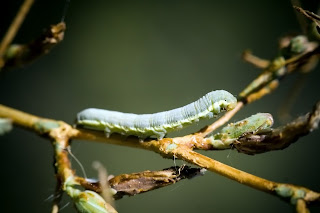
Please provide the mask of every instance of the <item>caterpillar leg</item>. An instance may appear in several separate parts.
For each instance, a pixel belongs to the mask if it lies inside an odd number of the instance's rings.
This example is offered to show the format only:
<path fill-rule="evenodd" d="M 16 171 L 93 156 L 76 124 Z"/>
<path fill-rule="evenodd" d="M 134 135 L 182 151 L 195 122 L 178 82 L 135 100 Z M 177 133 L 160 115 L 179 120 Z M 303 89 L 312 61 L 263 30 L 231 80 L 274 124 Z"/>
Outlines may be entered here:
<path fill-rule="evenodd" d="M 214 113 L 210 112 L 206 115 L 206 119 L 207 117 L 209 119 L 214 117 Z M 200 121 L 199 120 L 198 118 L 196 122 Z"/>
<path fill-rule="evenodd" d="M 178 127 L 177 125 L 177 129 L 182 129 L 183 127 L 183 125 L 179 125 Z M 196 119 L 195 122 L 198 122 L 199 120 L 200 119 Z"/>
<path fill-rule="evenodd" d="M 141 142 L 142 144 L 147 137 L 143 136 L 138 136 L 140 144 Z"/>
<path fill-rule="evenodd" d="M 155 135 L 151 136 L 157 138 L 159 140 L 163 138 L 164 138 L 166 133 L 164 132 L 155 132 L 154 131 Z"/>
<path fill-rule="evenodd" d="M 104 127 L 106 128 L 104 129 L 106 137 L 109 138 L 112 132 L 111 131 L 108 127 Z"/>
<path fill-rule="evenodd" d="M 220 104 L 219 102 L 215 102 L 213 105 L 213 110 L 216 114 L 220 113 L 221 109 Z"/>

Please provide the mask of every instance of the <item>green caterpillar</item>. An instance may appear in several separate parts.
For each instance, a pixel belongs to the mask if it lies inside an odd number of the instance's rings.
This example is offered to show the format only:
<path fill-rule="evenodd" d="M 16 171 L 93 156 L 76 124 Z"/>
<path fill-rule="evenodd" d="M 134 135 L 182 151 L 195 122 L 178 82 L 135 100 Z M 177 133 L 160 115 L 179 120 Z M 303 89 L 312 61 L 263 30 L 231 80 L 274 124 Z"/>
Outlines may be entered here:
<path fill-rule="evenodd" d="M 255 133 L 263 131 L 268 131 L 273 124 L 273 118 L 271 114 L 267 113 L 258 113 L 256 114 L 251 116 L 238 122 L 229 124 L 225 127 L 218 133 L 208 138 L 212 144 L 215 149 L 225 149 L 230 148 L 230 145 L 234 142 L 240 137 L 245 135 L 246 134 L 251 133 Z"/>
<path fill-rule="evenodd" d="M 137 136 L 142 140 L 149 137 L 154 138 L 162 139 L 167 132 L 173 131 L 184 127 L 205 118 L 211 118 L 223 111 L 233 109 L 237 103 L 237 99 L 233 95 L 226 91 L 222 90 L 218 90 L 216 91 L 212 91 L 196 101 L 183 107 L 167 111 L 151 114 L 144 114 L 140 115 L 129 113 L 125 113 L 114 111 L 92 108 L 86 109 L 78 113 L 76 122 L 77 126 L 89 129 L 101 131 L 105 131 L 108 138 L 111 133 L 115 132 L 127 136 L 132 135 Z"/>

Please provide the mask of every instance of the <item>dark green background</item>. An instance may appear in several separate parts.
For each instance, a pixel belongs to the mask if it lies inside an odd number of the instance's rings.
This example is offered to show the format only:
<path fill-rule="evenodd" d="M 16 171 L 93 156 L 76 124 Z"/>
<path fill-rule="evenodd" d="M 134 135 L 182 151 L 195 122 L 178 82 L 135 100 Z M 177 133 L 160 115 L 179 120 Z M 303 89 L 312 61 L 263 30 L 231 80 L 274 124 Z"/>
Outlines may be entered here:
<path fill-rule="evenodd" d="M 95 0 L 91 1 L 72 1 L 66 17 L 67 29 L 64 41 L 50 53 L 29 66 L 1 74 L 0 85 L 0 99 L 3 104 L 40 116 L 63 120 L 72 124 L 77 113 L 88 106 L 135 113 L 151 113 L 170 109 L 184 105 L 197 99 L 212 90 L 225 89 L 236 95 L 258 74 L 259 70 L 241 61 L 240 57 L 243 50 L 249 48 L 256 54 L 264 58 L 273 58 L 277 53 L 277 40 L 286 33 L 301 32 L 289 1 L 268 0 L 218 1 L 112 1 Z M 270 195 L 250 188 L 208 171 L 205 176 L 180 182 L 174 185 L 138 196 L 123 199 L 116 202 L 118 212 L 292 212 L 293 208 L 288 204 Z M 47 198 L 54 193 L 55 183 L 52 146 L 48 141 L 28 131 L 16 127 L 11 133 L 1 137 L 1 209 L 7 212 L 50 212 L 51 200 Z M 270 180 L 302 185 L 320 192 L 319 181 L 319 130 L 300 140 L 285 150 L 250 156 L 239 154 L 235 151 L 200 152 L 217 160 L 237 168 Z M 89 177 L 96 177 L 96 172 L 91 165 L 93 161 L 98 160 L 104 164 L 110 174 L 116 174 L 135 172 L 146 170 L 158 170 L 175 165 L 173 160 L 164 159 L 155 153 L 135 149 L 85 141 L 74 141 L 72 145 L 73 153 L 80 159 Z M 14 42 L 27 42 L 41 33 L 43 28 L 60 21 L 65 1 L 36 1 Z M 276 92 L 248 106 L 236 115 L 233 121 L 258 112 L 271 112 L 275 119 L 275 126 L 281 125 L 278 110 L 292 90 L 294 82 L 303 76 L 296 74 L 286 78 Z M 290 111 L 293 117 L 301 115 L 308 111 L 319 98 L 319 67 L 305 77 L 305 82 Z M 2 36 L 22 1 L 11 1 L 10 5 L 0 7 L 1 14 L 0 31 Z M 180 135 L 197 130 L 209 122 L 203 122 L 176 134 Z M 71 204 L 61 212 L 75 212 Z M 83 174 L 73 160 L 73 165 L 79 175 Z M 62 205 L 69 203 L 69 198 L 64 198 Z M 314 213 L 320 209 L 312 207 Z"/>

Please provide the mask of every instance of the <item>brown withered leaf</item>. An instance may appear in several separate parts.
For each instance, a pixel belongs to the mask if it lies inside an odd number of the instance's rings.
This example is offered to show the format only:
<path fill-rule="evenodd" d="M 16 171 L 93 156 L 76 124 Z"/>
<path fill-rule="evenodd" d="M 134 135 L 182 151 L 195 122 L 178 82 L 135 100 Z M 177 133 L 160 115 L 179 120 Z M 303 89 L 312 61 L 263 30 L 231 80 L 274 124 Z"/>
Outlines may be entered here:
<path fill-rule="evenodd" d="M 160 171 L 147 171 L 136 173 L 118 175 L 111 179 L 109 181 L 110 186 L 118 192 L 114 196 L 115 199 L 119 199 L 126 195 L 131 196 L 152 190 L 173 184 L 183 179 L 189 179 L 199 175 L 203 175 L 205 170 L 200 168 L 192 168 L 183 164 L 182 166 L 171 167 Z"/>

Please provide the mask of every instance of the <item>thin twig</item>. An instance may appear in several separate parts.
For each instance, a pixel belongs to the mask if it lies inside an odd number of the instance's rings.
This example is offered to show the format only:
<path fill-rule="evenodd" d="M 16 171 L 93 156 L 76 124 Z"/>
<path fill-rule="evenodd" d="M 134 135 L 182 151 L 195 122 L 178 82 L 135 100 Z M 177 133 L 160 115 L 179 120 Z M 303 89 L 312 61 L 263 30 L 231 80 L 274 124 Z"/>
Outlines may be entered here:
<path fill-rule="evenodd" d="M 270 63 L 270 61 L 265 59 L 262 59 L 252 54 L 250 50 L 245 50 L 242 54 L 242 59 L 246 62 L 251 64 L 257 67 L 258 68 L 264 69 L 268 67 Z"/>
<path fill-rule="evenodd" d="M 307 207 L 306 202 L 302 199 L 298 199 L 296 206 L 296 212 L 299 213 L 309 213 L 309 211 Z"/>
<path fill-rule="evenodd" d="M 297 63 L 302 63 L 309 59 L 311 57 L 315 55 L 319 55 L 320 51 L 320 47 L 319 46 L 315 46 L 314 49 L 311 50 L 303 54 L 297 55 L 298 56 L 294 56 L 291 58 L 287 59 L 285 64 L 287 65 Z"/>
<path fill-rule="evenodd" d="M 2 40 L 0 46 L 0 68 L 2 67 L 4 63 L 3 58 L 5 52 L 8 46 L 12 41 L 20 27 L 32 5 L 34 2 L 34 0 L 25 0 L 23 4 L 21 6 L 15 18 L 11 24 L 6 34 Z"/>
<path fill-rule="evenodd" d="M 214 123 L 199 131 L 200 132 L 196 133 L 202 137 L 205 137 L 211 133 L 215 130 L 223 125 L 231 119 L 244 105 L 241 101 L 237 103 L 236 107 L 232 110 L 227 112 L 215 122 Z"/>
<path fill-rule="evenodd" d="M 275 79 L 263 87 L 259 90 L 255 92 L 250 94 L 244 98 L 243 97 L 243 101 L 244 99 L 246 104 L 249 104 L 260 99 L 266 95 L 269 94 L 275 90 L 279 85 L 279 80 L 277 79 Z"/>
<path fill-rule="evenodd" d="M 65 29 L 66 31 L 66 26 L 64 22 L 57 23 L 59 24 L 52 25 L 43 32 L 42 32 L 40 36 L 25 44 L 13 44 L 9 46 L 3 58 L 4 62 L 3 68 L 11 69 L 12 68 L 24 66 L 33 62 L 40 57 L 44 55 L 49 53 L 53 48 L 63 41 L 64 35 Z"/>
<path fill-rule="evenodd" d="M 98 174 L 99 184 L 101 191 L 101 193 L 100 193 L 104 200 L 112 206 L 114 207 L 115 206 L 114 203 L 110 189 L 110 186 L 108 180 L 108 176 L 106 168 L 100 163 L 101 162 L 96 161 L 94 162 L 93 162 L 92 166 L 97 170 Z"/>
<path fill-rule="evenodd" d="M 58 213 L 59 212 L 59 208 L 58 204 L 54 203 L 52 207 L 51 213 Z"/>
<path fill-rule="evenodd" d="M 306 17 L 311 20 L 315 23 L 316 23 L 317 26 L 320 27 L 320 16 L 312 12 L 305 10 L 302 8 L 297 6 L 293 6 L 294 8 L 295 9 Z"/>
<path fill-rule="evenodd" d="M 13 123 L 22 127 L 31 129 L 35 130 L 34 128 L 34 124 L 41 119 L 40 117 L 29 114 L 12 108 L 5 106 L 0 104 L 0 117 L 6 117 L 11 119 Z"/>
<path fill-rule="evenodd" d="M 61 183 L 58 178 L 56 185 L 56 187 L 54 195 L 53 203 L 51 213 L 58 213 L 59 211 L 59 204 L 61 200 L 62 196 Z"/>

